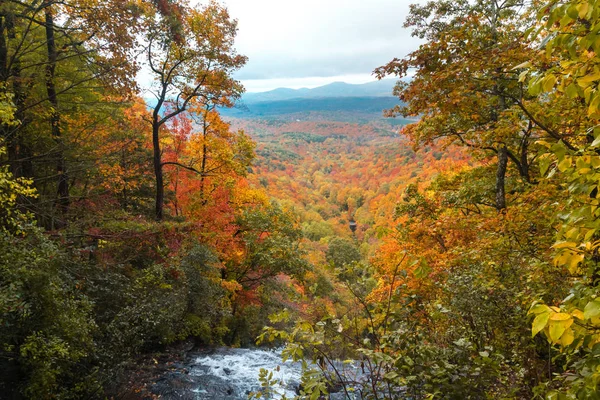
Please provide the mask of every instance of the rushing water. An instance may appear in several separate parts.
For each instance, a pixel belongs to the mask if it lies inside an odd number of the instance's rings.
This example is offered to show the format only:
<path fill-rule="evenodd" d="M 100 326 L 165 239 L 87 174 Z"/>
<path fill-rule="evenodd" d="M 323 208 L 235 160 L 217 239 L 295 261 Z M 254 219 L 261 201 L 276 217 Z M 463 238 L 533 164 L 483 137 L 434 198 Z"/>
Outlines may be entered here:
<path fill-rule="evenodd" d="M 235 400 L 248 399 L 248 394 L 262 390 L 259 378 L 260 369 L 265 369 L 273 373 L 272 379 L 277 380 L 281 383 L 273 387 L 278 394 L 271 398 L 279 399 L 284 395 L 289 399 L 293 399 L 299 392 L 302 371 L 300 363 L 290 361 L 282 362 L 280 350 L 247 349 L 225 348 L 217 348 L 209 350 L 188 353 L 186 362 L 176 363 L 157 379 L 151 387 L 152 393 L 166 400 L 176 399 L 191 400 Z M 334 367 L 353 382 L 363 381 L 366 377 L 361 371 L 360 367 L 354 363 L 347 363 L 337 362 Z M 330 400 L 349 399 L 340 388 L 330 388 L 333 393 L 328 396 Z M 361 396 L 351 395 L 352 400 Z"/>
<path fill-rule="evenodd" d="M 294 397 L 300 382 L 301 370 L 300 364 L 289 361 L 283 363 L 279 351 L 273 351 L 253 349 L 240 349 L 220 348 L 210 354 L 198 356 L 192 369 L 190 375 L 206 378 L 207 387 L 200 387 L 193 391 L 198 395 L 196 399 L 214 399 L 218 398 L 247 399 L 250 392 L 258 391 L 261 387 L 258 377 L 259 371 L 263 368 L 273 372 L 273 379 L 279 380 L 282 384 L 275 387 L 276 391 L 290 398 Z M 214 397 L 220 395 L 229 397 Z M 219 389 L 215 392 L 214 388 Z"/>

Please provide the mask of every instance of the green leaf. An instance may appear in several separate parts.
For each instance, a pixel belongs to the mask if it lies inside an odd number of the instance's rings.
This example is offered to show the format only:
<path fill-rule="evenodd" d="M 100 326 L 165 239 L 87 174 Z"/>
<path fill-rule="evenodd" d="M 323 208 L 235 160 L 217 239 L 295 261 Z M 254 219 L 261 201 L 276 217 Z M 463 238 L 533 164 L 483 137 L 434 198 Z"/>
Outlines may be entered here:
<path fill-rule="evenodd" d="M 580 16 L 579 15 L 578 9 L 576 5 L 572 5 L 567 8 L 567 15 L 571 18 L 575 20 L 576 19 Z"/>
<path fill-rule="evenodd" d="M 415 269 L 414 274 L 416 278 L 420 279 L 424 278 L 428 276 L 431 270 L 424 258 L 420 262 L 419 266 Z"/>
<path fill-rule="evenodd" d="M 558 167 L 559 171 L 564 172 L 569 168 L 571 167 L 572 163 L 572 159 L 569 157 L 565 157 L 558 165 Z"/>
<path fill-rule="evenodd" d="M 317 400 L 320 396 L 320 390 L 317 388 L 315 388 L 311 395 L 310 399 L 313 400 Z"/>
<path fill-rule="evenodd" d="M 522 83 L 523 82 L 525 81 L 529 73 L 529 70 L 525 70 L 520 73 L 518 77 L 518 81 Z"/>
<path fill-rule="evenodd" d="M 513 70 L 524 68 L 529 68 L 533 65 L 532 64 L 530 61 L 526 61 L 514 67 L 513 66 Z"/>
<path fill-rule="evenodd" d="M 584 309 L 584 317 L 585 319 L 589 319 L 600 316 L 600 301 L 596 300 L 589 302 Z"/>
<path fill-rule="evenodd" d="M 595 138 L 591 145 L 591 147 L 598 147 L 596 146 L 600 145 L 600 134 L 599 136 Z"/>
<path fill-rule="evenodd" d="M 537 314 L 548 313 L 550 312 L 550 308 L 547 305 L 543 304 L 534 304 L 536 305 L 532 306 L 528 313 L 529 314 Z"/>
<path fill-rule="evenodd" d="M 573 84 L 568 85 L 566 89 L 566 93 L 569 98 L 574 98 L 578 97 L 578 89 L 577 85 Z"/>
<path fill-rule="evenodd" d="M 581 3 L 576 6 L 576 10 L 578 11 L 578 17 L 581 19 L 585 19 L 588 13 L 589 7 L 589 3 L 585 2 Z"/>
<path fill-rule="evenodd" d="M 548 169 L 551 164 L 551 161 L 549 157 L 543 157 L 545 158 L 540 158 L 539 161 L 540 174 L 543 176 L 547 173 Z"/>

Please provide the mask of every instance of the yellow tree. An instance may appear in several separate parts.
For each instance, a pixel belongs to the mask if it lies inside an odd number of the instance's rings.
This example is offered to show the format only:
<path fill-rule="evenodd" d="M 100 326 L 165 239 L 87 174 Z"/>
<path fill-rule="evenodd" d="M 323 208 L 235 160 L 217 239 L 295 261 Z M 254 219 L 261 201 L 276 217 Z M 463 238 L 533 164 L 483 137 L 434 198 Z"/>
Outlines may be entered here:
<path fill-rule="evenodd" d="M 554 260 L 556 267 L 568 271 L 571 278 L 569 282 L 570 294 L 557 306 L 550 306 L 541 302 L 534 304 L 529 313 L 533 315 L 532 334 L 543 333 L 549 342 L 560 348 L 568 363 L 568 371 L 556 377 L 559 382 L 559 391 L 550 391 L 547 398 L 598 398 L 600 394 L 600 277 L 600 60 L 600 1 L 579 0 L 557 1 L 553 0 L 546 3 L 539 11 L 540 31 L 540 47 L 538 59 L 555 59 L 544 66 L 534 62 L 530 72 L 529 91 L 538 97 L 538 102 L 546 109 L 545 116 L 565 121 L 561 127 L 563 135 L 567 131 L 576 141 L 577 148 L 570 143 L 543 143 L 546 148 L 540 162 L 542 173 L 564 182 L 569 199 L 561 216 L 561 227 L 554 248 L 556 252 Z M 570 107 L 556 107 L 570 99 Z"/>
<path fill-rule="evenodd" d="M 416 148 L 442 138 L 446 145 L 457 144 L 468 147 L 483 155 L 495 154 L 497 158 L 495 197 L 495 207 L 500 210 L 506 207 L 504 182 L 509 158 L 525 181 L 531 181 L 530 166 L 532 159 L 529 148 L 535 135 L 534 126 L 526 115 L 518 109 L 515 99 L 523 97 L 523 88 L 513 67 L 529 59 L 532 51 L 524 40 L 524 31 L 530 23 L 520 1 L 479 0 L 474 2 L 462 0 L 458 1 L 432 1 L 423 6 L 413 5 L 405 26 L 413 29 L 413 35 L 427 41 L 404 59 L 395 59 L 386 65 L 376 69 L 375 73 L 380 78 L 390 74 L 405 77 L 414 70 L 414 75 L 405 82 L 399 81 L 394 92 L 404 103 L 388 111 L 388 115 L 418 116 L 421 120 L 404 128 L 403 133 L 410 137 Z"/>

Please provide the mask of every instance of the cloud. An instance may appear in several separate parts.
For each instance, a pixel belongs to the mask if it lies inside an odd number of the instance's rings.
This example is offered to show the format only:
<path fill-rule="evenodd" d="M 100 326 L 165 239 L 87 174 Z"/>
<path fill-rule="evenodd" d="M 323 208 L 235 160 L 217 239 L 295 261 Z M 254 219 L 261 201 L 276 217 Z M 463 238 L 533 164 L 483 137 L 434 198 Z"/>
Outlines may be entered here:
<path fill-rule="evenodd" d="M 236 44 L 239 52 L 249 57 L 249 63 L 235 75 L 240 80 L 256 80 L 317 77 L 335 77 L 343 75 L 369 74 L 377 67 L 396 57 L 404 56 L 417 47 L 419 42 L 410 36 L 410 31 L 402 27 L 412 0 L 306 0 L 301 1 L 281 0 L 224 0 L 224 4 L 229 8 L 231 15 L 239 20 L 239 32 Z"/>
<path fill-rule="evenodd" d="M 398 47 L 391 44 L 384 46 L 375 44 L 333 49 L 329 53 L 300 55 L 289 53 L 260 53 L 250 57 L 248 64 L 235 75 L 240 79 L 257 79 L 280 78 L 324 77 L 351 74 L 369 74 L 377 67 L 389 61 L 396 56 L 406 55 L 410 48 L 398 55 Z"/>

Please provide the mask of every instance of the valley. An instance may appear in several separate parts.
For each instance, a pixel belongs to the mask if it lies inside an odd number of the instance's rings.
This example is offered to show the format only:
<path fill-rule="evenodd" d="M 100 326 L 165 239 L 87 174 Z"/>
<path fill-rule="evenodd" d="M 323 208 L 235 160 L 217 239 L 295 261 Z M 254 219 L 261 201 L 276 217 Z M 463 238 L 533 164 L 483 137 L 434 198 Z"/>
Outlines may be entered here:
<path fill-rule="evenodd" d="M 0 4 L 0 398 L 9 400 L 202 399 L 337 400 L 528 399 L 560 400 L 600 398 L 600 43 L 600 3 L 596 0 L 535 1 L 495 0 L 406 2 L 225 0 L 201 2 L 177 0 L 3 0 Z"/>
<path fill-rule="evenodd" d="M 270 195 L 290 208 L 300 219 L 304 237 L 311 241 L 313 262 L 323 263 L 328 241 L 334 237 L 353 238 L 361 249 L 365 260 L 373 255 L 380 238 L 387 229 L 393 228 L 395 208 L 399 199 L 408 185 L 418 181 L 427 182 L 439 174 L 469 165 L 471 159 L 458 148 L 446 149 L 430 146 L 416 153 L 407 141 L 398 134 L 398 128 L 386 120 L 377 117 L 366 123 L 339 122 L 340 114 L 328 111 L 321 111 L 322 119 L 303 121 L 294 120 L 290 115 L 278 113 L 273 119 L 235 119 L 231 121 L 233 129 L 242 129 L 257 142 L 257 158 L 252 167 L 251 182 L 264 188 Z M 350 220 L 356 221 L 358 228 L 354 234 L 348 226 Z"/>

